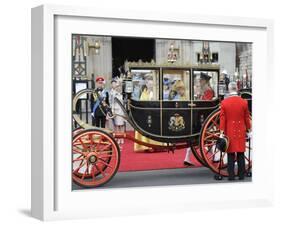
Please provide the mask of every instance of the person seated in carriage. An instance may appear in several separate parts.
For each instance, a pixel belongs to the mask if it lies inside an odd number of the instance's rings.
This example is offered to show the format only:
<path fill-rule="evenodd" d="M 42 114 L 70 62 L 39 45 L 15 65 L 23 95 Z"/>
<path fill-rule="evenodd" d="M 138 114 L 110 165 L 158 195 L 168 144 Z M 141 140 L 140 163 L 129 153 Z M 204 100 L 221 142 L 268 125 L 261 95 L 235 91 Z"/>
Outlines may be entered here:
<path fill-rule="evenodd" d="M 149 91 L 147 85 L 144 85 L 141 87 L 141 91 L 140 100 L 147 101 L 152 100 L 153 96 L 153 92 Z"/>
<path fill-rule="evenodd" d="M 200 89 L 199 94 L 197 98 L 200 100 L 202 100 L 209 101 L 213 99 L 215 95 L 214 91 L 210 85 L 210 80 L 212 77 L 207 74 L 208 73 L 202 72 L 200 74 L 200 81 L 199 79 Z M 189 146 L 186 150 L 186 153 L 184 161 L 184 165 L 188 166 L 192 166 L 194 165 L 191 161 L 190 156 L 191 158 L 191 149 Z"/>
<path fill-rule="evenodd" d="M 171 92 L 170 89 L 170 82 L 169 78 L 164 78 L 163 81 L 163 100 L 169 100 L 170 92 Z"/>
<path fill-rule="evenodd" d="M 211 100 L 213 99 L 215 95 L 214 91 L 211 87 L 210 84 L 210 80 L 212 77 L 206 73 L 202 72 L 200 74 L 200 85 L 201 91 L 199 97 L 200 100 Z"/>
<path fill-rule="evenodd" d="M 137 100 L 139 100 L 141 95 L 141 90 L 143 83 L 144 85 L 144 80 L 138 76 L 135 76 L 134 80 L 133 81 L 133 88 L 132 99 Z M 129 71 L 128 74 L 129 76 Z"/>
<path fill-rule="evenodd" d="M 149 75 L 151 74 L 147 74 L 145 77 L 144 84 L 142 85 L 141 92 L 139 100 L 142 101 L 151 101 L 155 99 L 155 93 L 153 92 L 153 88 L 154 84 L 153 83 L 153 78 Z M 138 131 L 135 131 L 135 138 L 138 140 L 140 140 L 148 144 L 162 145 L 162 143 L 157 141 L 155 141 L 146 137 L 141 135 Z M 135 143 L 134 146 L 134 150 L 135 152 L 139 152 L 150 151 L 151 149 L 146 146 Z"/>
<path fill-rule="evenodd" d="M 174 96 L 173 100 L 179 100 L 183 101 L 187 100 L 186 89 L 186 88 L 183 81 L 179 80 L 177 80 L 174 85 L 173 91 L 174 90 L 176 91 L 176 95 Z"/>

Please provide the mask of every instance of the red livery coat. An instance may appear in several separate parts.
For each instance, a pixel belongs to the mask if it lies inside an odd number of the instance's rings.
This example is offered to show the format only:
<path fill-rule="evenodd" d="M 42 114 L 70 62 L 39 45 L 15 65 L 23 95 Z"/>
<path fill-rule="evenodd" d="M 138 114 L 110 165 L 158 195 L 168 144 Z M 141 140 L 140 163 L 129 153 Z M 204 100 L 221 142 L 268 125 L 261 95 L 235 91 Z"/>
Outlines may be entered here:
<path fill-rule="evenodd" d="M 203 94 L 201 98 L 201 100 L 212 100 L 212 99 L 214 96 L 214 91 L 210 88 L 208 88 Z"/>
<path fill-rule="evenodd" d="M 247 101 L 238 96 L 232 96 L 225 99 L 221 102 L 220 123 L 220 131 L 224 131 L 225 135 L 229 137 L 229 146 L 227 152 L 231 153 L 236 152 L 245 152 L 245 142 L 246 130 L 251 128 L 250 117 Z"/>

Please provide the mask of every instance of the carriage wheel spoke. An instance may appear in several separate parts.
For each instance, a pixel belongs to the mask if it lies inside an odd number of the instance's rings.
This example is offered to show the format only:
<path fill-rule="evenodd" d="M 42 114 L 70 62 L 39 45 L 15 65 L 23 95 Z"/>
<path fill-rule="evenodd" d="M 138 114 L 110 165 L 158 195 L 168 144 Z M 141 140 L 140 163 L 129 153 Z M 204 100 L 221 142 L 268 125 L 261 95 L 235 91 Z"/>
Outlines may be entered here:
<path fill-rule="evenodd" d="M 77 158 L 71 161 L 75 162 L 78 161 L 83 161 L 84 160 L 84 156 L 83 158 Z"/>
<path fill-rule="evenodd" d="M 76 155 L 76 159 L 80 158 L 80 157 L 84 156 L 83 153 L 78 153 L 81 154 L 77 157 Z"/>
<path fill-rule="evenodd" d="M 214 140 L 213 142 L 209 143 L 210 144 L 205 144 L 205 147 L 208 147 L 216 145 L 215 144 Z"/>
<path fill-rule="evenodd" d="M 86 168 L 83 174 L 81 179 L 84 180 L 86 175 L 88 172 L 89 165 L 87 161 L 86 166 Z"/>
<path fill-rule="evenodd" d="M 102 177 L 106 177 L 106 175 L 104 171 L 97 165 L 95 165 L 95 166 L 99 172 L 104 176 Z"/>
<path fill-rule="evenodd" d="M 218 133 L 219 135 L 220 131 L 219 129 L 214 129 L 216 130 L 208 131 L 207 129 L 206 133 L 208 134 L 209 133 Z"/>
<path fill-rule="evenodd" d="M 212 120 L 213 125 L 217 128 L 219 128 L 219 127 L 216 121 L 214 120 Z"/>
<path fill-rule="evenodd" d="M 213 129 L 214 131 L 218 130 L 219 126 L 217 122 L 215 120 L 211 120 L 210 123 L 210 124 L 207 128 L 207 130 L 209 130 Z"/>
<path fill-rule="evenodd" d="M 89 141 L 90 139 L 90 149 L 94 148 L 93 147 L 93 140 L 91 134 L 89 132 L 88 137 Z"/>
<path fill-rule="evenodd" d="M 73 143 L 73 147 L 77 148 L 79 150 L 84 151 L 84 149 L 74 144 Z"/>
<path fill-rule="evenodd" d="M 78 140 L 81 142 L 82 147 L 83 145 L 84 150 L 87 150 L 88 149 L 84 142 L 84 140 L 83 142 L 80 136 Z"/>
<path fill-rule="evenodd" d="M 112 169 L 112 166 L 104 160 L 100 158 L 99 159 L 101 163 L 102 163 L 111 169 Z"/>
<path fill-rule="evenodd" d="M 74 170 L 74 173 L 78 173 L 81 168 L 86 164 L 86 161 L 82 161 L 79 166 L 79 167 Z M 84 163 L 83 164 L 83 162 L 84 162 Z"/>
<path fill-rule="evenodd" d="M 116 156 L 112 154 L 110 155 L 103 155 L 103 153 L 99 155 L 99 158 L 108 158 Z"/>
<path fill-rule="evenodd" d="M 99 151 L 98 153 L 99 155 L 104 154 L 109 154 L 107 153 L 112 154 L 112 150 L 107 150 L 109 151 Z"/>
<path fill-rule="evenodd" d="M 95 168 L 93 164 L 91 170 L 92 181 L 95 181 L 96 177 L 95 178 L 95 173 L 94 168 Z"/>
<path fill-rule="evenodd" d="M 206 140 L 207 140 L 211 138 L 219 138 L 219 135 L 213 134 L 207 136 L 203 139 Z"/>
<path fill-rule="evenodd" d="M 101 145 L 102 139 L 101 135 L 100 137 L 99 135 L 99 140 L 97 144 L 96 145 L 95 150 L 98 150 L 100 145 Z"/>
<path fill-rule="evenodd" d="M 98 152 L 107 150 L 108 149 L 112 146 L 111 144 L 107 144 L 107 145 L 99 150 L 97 150 Z"/>
<path fill-rule="evenodd" d="M 217 150 L 209 156 L 208 159 L 209 161 L 212 157 L 216 156 L 214 155 L 217 154 L 219 151 L 219 149 L 215 149 Z"/>
<path fill-rule="evenodd" d="M 206 131 L 207 136 L 208 135 L 211 135 L 219 137 L 220 132 L 218 131 L 220 130 L 216 130 L 214 131 Z"/>
<path fill-rule="evenodd" d="M 76 150 L 73 149 L 73 152 L 81 155 L 81 156 L 85 154 L 84 153 L 80 151 Z"/>

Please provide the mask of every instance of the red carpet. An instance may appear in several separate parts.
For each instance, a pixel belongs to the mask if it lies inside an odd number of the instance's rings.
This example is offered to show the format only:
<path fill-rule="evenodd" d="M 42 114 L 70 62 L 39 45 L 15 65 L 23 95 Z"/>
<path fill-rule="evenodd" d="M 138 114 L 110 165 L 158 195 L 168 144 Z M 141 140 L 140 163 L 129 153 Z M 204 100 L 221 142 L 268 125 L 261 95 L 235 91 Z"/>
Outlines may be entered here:
<path fill-rule="evenodd" d="M 186 168 L 183 163 L 185 156 L 186 151 L 183 149 L 176 150 L 174 153 L 170 152 L 169 153 L 165 152 L 146 153 L 138 152 L 134 152 L 134 142 L 125 139 L 121 149 L 121 159 L 119 168 L 119 172 L 134 171 L 139 171 L 152 170 L 163 169 Z M 195 165 L 196 167 L 200 167 L 201 165 L 195 158 L 192 154 L 191 160 Z"/>

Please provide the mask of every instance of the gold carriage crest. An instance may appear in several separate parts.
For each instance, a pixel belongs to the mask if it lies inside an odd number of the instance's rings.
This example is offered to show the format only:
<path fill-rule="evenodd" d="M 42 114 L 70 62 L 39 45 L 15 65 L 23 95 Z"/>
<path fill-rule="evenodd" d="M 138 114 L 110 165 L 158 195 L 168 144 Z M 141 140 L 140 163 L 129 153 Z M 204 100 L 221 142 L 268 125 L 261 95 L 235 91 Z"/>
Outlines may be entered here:
<path fill-rule="evenodd" d="M 169 126 L 169 130 L 176 132 L 183 131 L 181 130 L 185 129 L 185 123 L 184 118 L 180 115 L 176 113 L 174 115 L 170 117 L 168 124 Z"/>

